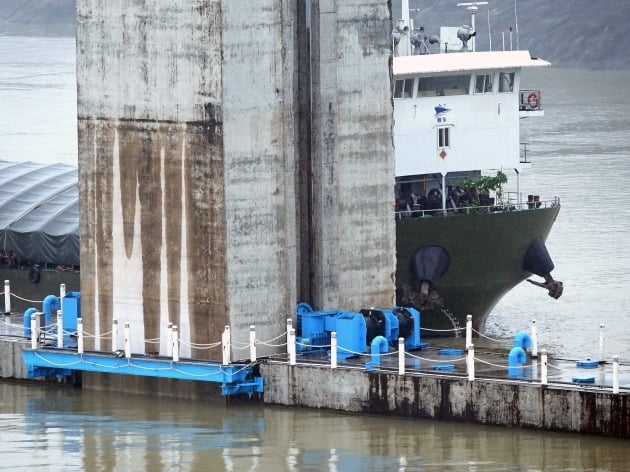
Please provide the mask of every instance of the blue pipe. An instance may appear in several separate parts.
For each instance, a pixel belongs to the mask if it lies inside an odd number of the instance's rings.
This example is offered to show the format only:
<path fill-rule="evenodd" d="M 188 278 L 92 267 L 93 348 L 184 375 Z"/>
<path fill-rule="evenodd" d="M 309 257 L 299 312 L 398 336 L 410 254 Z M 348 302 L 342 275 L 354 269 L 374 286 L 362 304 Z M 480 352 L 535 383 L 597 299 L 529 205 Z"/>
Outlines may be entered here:
<path fill-rule="evenodd" d="M 61 308 L 59 299 L 54 295 L 49 295 L 43 299 L 43 310 L 45 317 L 44 326 L 49 326 L 52 322 L 52 310 L 58 310 Z"/>
<path fill-rule="evenodd" d="M 514 367 L 523 365 L 526 361 L 526 354 L 522 347 L 513 347 L 510 351 L 508 357 L 508 367 Z"/>
<path fill-rule="evenodd" d="M 33 308 L 28 308 L 24 313 L 23 326 L 24 324 L 24 336 L 26 337 L 30 337 L 31 335 L 31 316 L 38 311 L 37 309 Z"/>
<path fill-rule="evenodd" d="M 514 346 L 517 347 L 524 349 L 531 347 L 532 343 L 531 338 L 529 334 L 525 332 L 520 332 L 515 336 L 514 341 Z"/>
<path fill-rule="evenodd" d="M 385 337 L 379 335 L 374 338 L 371 343 L 371 363 L 375 366 L 380 365 L 380 358 L 379 354 L 388 352 L 388 343 Z"/>

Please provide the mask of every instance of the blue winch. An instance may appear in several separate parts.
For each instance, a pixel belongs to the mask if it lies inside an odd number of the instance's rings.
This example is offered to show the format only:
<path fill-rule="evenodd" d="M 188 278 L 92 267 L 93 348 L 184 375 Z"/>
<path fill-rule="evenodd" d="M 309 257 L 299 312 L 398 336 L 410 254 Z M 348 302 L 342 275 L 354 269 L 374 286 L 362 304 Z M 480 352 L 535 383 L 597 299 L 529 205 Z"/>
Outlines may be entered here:
<path fill-rule="evenodd" d="M 331 342 L 331 332 L 337 332 L 337 355 L 341 360 L 355 355 L 367 353 L 367 347 L 377 335 L 385 338 L 390 345 L 397 347 L 399 337 L 404 339 L 405 350 L 411 350 L 426 347 L 426 343 L 421 343 L 420 332 L 420 312 L 410 307 L 376 308 L 363 309 L 358 313 L 335 310 L 319 311 L 314 311 L 308 303 L 298 303 L 297 308 L 297 318 L 296 343 L 298 352 L 312 352 L 329 350 Z"/>

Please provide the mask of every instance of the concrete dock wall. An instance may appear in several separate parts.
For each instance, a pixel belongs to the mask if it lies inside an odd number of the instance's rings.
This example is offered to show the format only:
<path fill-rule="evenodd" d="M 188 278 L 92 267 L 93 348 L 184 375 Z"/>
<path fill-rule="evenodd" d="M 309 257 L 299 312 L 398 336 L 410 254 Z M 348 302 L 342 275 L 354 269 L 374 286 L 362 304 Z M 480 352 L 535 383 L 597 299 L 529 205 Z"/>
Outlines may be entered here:
<path fill-rule="evenodd" d="M 466 379 L 443 376 L 411 375 L 400 376 L 396 373 L 368 372 L 362 369 L 339 368 L 335 369 L 309 366 L 292 366 L 276 363 L 263 363 L 260 369 L 265 381 L 264 403 L 331 409 L 351 412 L 474 423 L 503 426 L 583 433 L 624 438 L 630 438 L 630 396 L 591 389 L 548 387 L 522 382 L 479 380 L 471 382 Z"/>
<path fill-rule="evenodd" d="M 24 347 L 30 347 L 30 343 L 25 342 L 18 342 L 15 340 L 0 339 L 0 378 L 7 379 L 21 380 L 27 378 L 27 367 L 23 362 L 23 357 L 22 353 Z"/>

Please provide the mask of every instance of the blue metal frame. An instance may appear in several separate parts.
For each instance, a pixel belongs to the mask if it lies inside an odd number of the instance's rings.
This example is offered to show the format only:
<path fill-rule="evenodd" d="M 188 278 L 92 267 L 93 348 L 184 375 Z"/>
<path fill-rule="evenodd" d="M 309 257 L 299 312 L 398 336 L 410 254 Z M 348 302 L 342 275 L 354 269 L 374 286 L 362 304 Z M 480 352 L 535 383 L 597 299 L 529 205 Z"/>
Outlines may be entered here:
<path fill-rule="evenodd" d="M 28 366 L 28 377 L 33 378 L 53 375 L 64 376 L 69 375 L 74 371 L 83 371 L 189 380 L 222 383 L 222 395 L 245 393 L 264 392 L 263 377 L 254 377 L 252 367 L 247 364 L 233 364 L 225 366 L 220 364 L 202 361 L 186 361 L 174 362 L 169 359 L 135 357 L 129 358 L 121 358 L 101 353 L 90 352 L 82 354 L 61 349 L 46 349 L 42 350 L 24 350 L 23 355 L 24 364 Z"/>

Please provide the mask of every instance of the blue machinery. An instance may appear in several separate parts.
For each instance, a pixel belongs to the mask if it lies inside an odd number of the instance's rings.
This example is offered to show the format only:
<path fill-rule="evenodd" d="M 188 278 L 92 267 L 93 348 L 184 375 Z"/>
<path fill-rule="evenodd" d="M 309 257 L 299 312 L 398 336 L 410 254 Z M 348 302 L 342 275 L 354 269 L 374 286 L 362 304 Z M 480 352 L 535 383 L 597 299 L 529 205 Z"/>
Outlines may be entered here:
<path fill-rule="evenodd" d="M 130 358 L 118 357 L 116 353 L 86 352 L 80 354 L 76 351 L 77 345 L 77 320 L 80 316 L 80 292 L 70 292 L 63 299 L 63 331 L 71 333 L 63 335 L 63 348 L 48 348 L 23 351 L 23 361 L 28 367 L 28 378 L 54 376 L 63 377 L 72 375 L 74 371 L 83 371 L 201 381 L 222 383 L 222 395 L 245 393 L 263 392 L 263 378 L 254 374 L 254 366 L 249 364 L 238 364 L 222 365 L 216 362 L 188 360 L 176 362 L 169 358 L 152 358 L 140 356 Z M 50 326 L 52 321 L 52 310 L 60 309 L 60 301 L 55 295 L 49 295 L 44 300 L 43 307 L 45 326 Z M 37 310 L 30 308 L 24 313 L 24 336 L 31 336 L 31 318 Z M 56 336 L 56 328 L 49 330 L 49 334 Z"/>
<path fill-rule="evenodd" d="M 395 307 L 390 309 L 382 308 L 375 308 L 365 309 L 358 313 L 339 311 L 313 311 L 312 307 L 306 303 L 299 303 L 297 307 L 297 336 L 296 341 L 299 352 L 318 352 L 331 345 L 331 332 L 337 332 L 337 355 L 339 359 L 343 359 L 367 352 L 367 345 L 376 342 L 375 348 L 382 352 L 387 345 L 383 346 L 384 341 L 388 344 L 397 347 L 399 338 L 404 338 L 405 351 L 427 347 L 428 343 L 422 343 L 420 337 L 420 313 L 412 308 Z"/>

